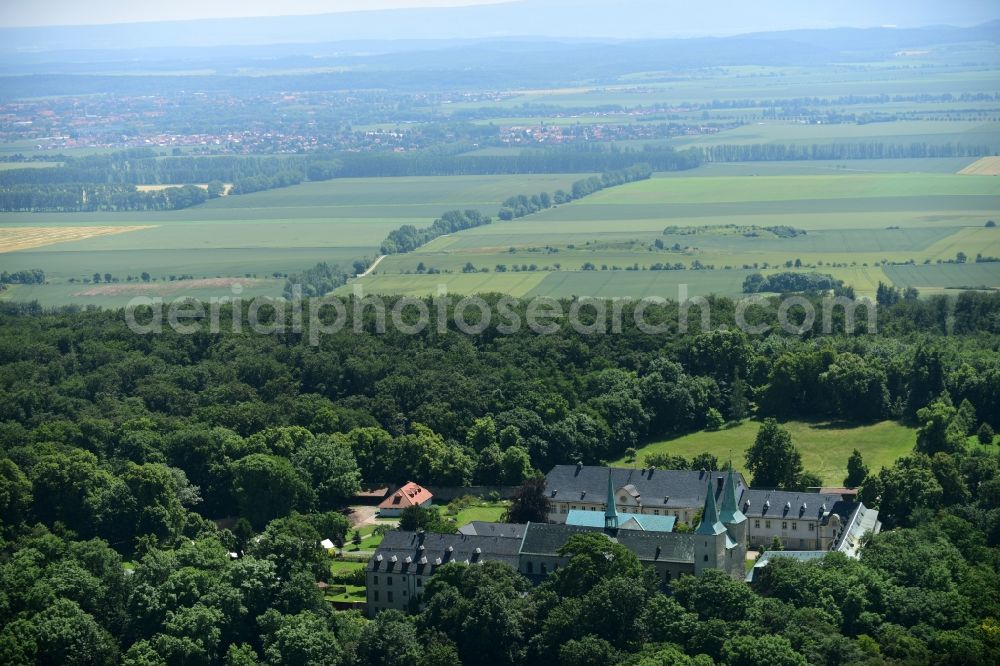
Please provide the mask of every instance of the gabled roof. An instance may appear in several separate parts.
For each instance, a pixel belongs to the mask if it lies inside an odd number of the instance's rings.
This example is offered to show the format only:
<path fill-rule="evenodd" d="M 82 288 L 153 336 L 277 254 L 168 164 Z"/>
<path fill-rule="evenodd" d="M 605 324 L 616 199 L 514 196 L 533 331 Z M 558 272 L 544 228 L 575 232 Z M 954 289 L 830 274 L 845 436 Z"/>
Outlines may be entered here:
<path fill-rule="evenodd" d="M 577 534 L 584 534 L 596 532 L 603 534 L 603 529 L 596 527 L 577 526 L 561 524 L 529 523 L 520 550 L 522 554 L 547 555 L 557 555 L 559 549 L 573 536 Z"/>
<path fill-rule="evenodd" d="M 660 516 L 645 514 L 627 514 L 627 519 L 620 524 L 620 529 L 630 529 L 648 532 L 656 532 L 667 533 L 672 532 L 676 521 L 675 517 L 671 516 Z"/>
<path fill-rule="evenodd" d="M 403 509 L 415 505 L 420 505 L 434 497 L 429 491 L 413 482 L 408 482 L 379 504 L 379 508 L 398 509 Z"/>
<path fill-rule="evenodd" d="M 452 562 L 474 564 L 486 561 L 501 561 L 517 569 L 520 539 L 503 537 L 456 534 L 444 534 L 394 530 L 387 533 L 367 565 L 367 570 L 382 573 L 407 573 L 421 575 L 431 575 L 438 566 Z"/>
<path fill-rule="evenodd" d="M 620 514 L 619 519 L 618 530 L 633 530 L 655 532 L 672 532 L 675 524 L 676 519 L 672 516 L 659 516 L 644 514 Z M 577 510 L 569 510 L 566 519 L 566 525 L 604 528 L 606 517 L 598 511 Z"/>
<path fill-rule="evenodd" d="M 616 537 L 617 541 L 636 555 L 640 561 L 647 562 L 669 561 L 671 562 L 690 563 L 694 562 L 694 535 L 690 533 L 666 533 L 646 532 L 627 530 L 619 530 Z"/>
<path fill-rule="evenodd" d="M 776 490 L 759 490 L 747 489 L 739 500 L 739 507 L 742 513 L 750 518 L 793 519 L 802 519 L 823 520 L 823 515 L 832 512 L 836 506 L 836 513 L 842 513 L 846 510 L 848 517 L 852 511 L 846 506 L 857 504 L 843 501 L 840 495 Z"/>
<path fill-rule="evenodd" d="M 470 521 L 472 522 L 458 528 L 459 533 L 472 536 L 490 536 L 495 537 L 523 539 L 527 524 L 500 523 L 481 521 Z"/>
<path fill-rule="evenodd" d="M 713 488 L 720 493 L 725 472 L 718 471 L 664 470 L 652 468 L 625 468 L 611 467 L 610 472 L 615 490 L 630 487 L 625 492 L 636 492 L 644 506 L 662 506 L 666 505 L 697 508 L 703 505 L 706 482 L 709 478 L 713 479 Z M 602 502 L 606 492 L 609 471 L 609 467 L 577 465 L 556 465 L 546 476 L 546 493 L 550 501 L 579 501 L 582 497 L 590 501 Z M 735 494 L 738 498 L 747 485 L 741 474 L 734 473 Z"/>

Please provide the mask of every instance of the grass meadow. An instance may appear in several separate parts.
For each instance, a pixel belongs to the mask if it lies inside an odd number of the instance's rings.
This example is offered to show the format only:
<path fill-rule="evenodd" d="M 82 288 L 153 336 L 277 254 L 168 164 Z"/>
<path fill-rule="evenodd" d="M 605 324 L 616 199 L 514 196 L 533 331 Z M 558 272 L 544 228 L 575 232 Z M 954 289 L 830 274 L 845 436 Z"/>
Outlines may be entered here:
<path fill-rule="evenodd" d="M 839 422 L 809 422 L 791 421 L 781 424 L 790 432 L 793 442 L 802 454 L 804 469 L 819 474 L 825 485 L 838 486 L 844 482 L 847 461 L 854 449 L 859 449 L 870 470 L 874 473 L 910 452 L 915 444 L 916 430 L 892 421 L 886 421 L 870 424 L 855 424 Z M 736 426 L 718 431 L 702 431 L 659 442 L 651 443 L 639 449 L 634 463 L 627 462 L 624 457 L 612 462 L 613 465 L 642 465 L 645 456 L 657 453 L 669 453 L 690 458 L 702 452 L 708 452 L 718 457 L 720 461 L 732 460 L 735 469 L 748 475 L 745 468 L 745 452 L 753 442 L 761 423 L 749 419 Z"/>

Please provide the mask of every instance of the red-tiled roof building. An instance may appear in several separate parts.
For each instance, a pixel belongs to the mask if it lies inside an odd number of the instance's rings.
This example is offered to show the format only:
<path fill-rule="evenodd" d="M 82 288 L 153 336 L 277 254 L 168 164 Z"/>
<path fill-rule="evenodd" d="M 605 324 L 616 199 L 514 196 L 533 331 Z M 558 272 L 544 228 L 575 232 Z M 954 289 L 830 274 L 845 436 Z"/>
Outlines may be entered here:
<path fill-rule="evenodd" d="M 402 511 L 411 506 L 427 507 L 431 504 L 433 496 L 429 491 L 415 483 L 408 482 L 379 504 L 379 515 L 389 517 L 395 517 L 401 515 Z"/>

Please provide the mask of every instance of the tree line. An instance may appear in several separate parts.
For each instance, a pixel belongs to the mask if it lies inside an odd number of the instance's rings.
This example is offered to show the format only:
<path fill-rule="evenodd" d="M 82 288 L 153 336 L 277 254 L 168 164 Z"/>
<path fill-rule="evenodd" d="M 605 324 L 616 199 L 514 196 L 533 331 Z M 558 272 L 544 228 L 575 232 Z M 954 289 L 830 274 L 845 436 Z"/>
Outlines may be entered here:
<path fill-rule="evenodd" d="M 649 164 L 638 164 L 630 167 L 575 181 L 572 185 L 569 192 L 559 189 L 551 195 L 547 192 L 542 192 L 536 195 L 517 195 L 504 200 L 497 217 L 502 220 L 509 220 L 523 217 L 548 208 L 570 202 L 609 187 L 651 178 L 653 172 Z"/>
<path fill-rule="evenodd" d="M 90 182 L 35 185 L 20 185 L 0 186 L 0 212 L 83 212 L 104 211 L 111 212 L 136 211 L 177 210 L 204 203 L 211 197 L 205 188 L 192 185 L 165 188 L 153 191 L 140 191 L 133 185 L 98 184 Z"/>
<path fill-rule="evenodd" d="M 574 181 L 568 193 L 560 189 L 551 196 L 546 191 L 536 195 L 516 195 L 505 200 L 498 214 L 500 220 L 509 220 L 522 217 L 558 204 L 570 202 L 606 188 L 652 177 L 652 170 L 646 163 Z M 381 254 L 392 254 L 409 252 L 442 235 L 492 223 L 492 218 L 474 210 L 456 211 L 447 212 L 428 227 L 418 228 L 413 225 L 404 225 L 390 233 L 380 246 Z"/>
<path fill-rule="evenodd" d="M 975 157 L 993 154 L 989 145 L 977 145 L 947 142 L 940 144 L 922 142 L 902 143 L 871 142 L 851 142 L 820 144 L 723 144 L 702 148 L 705 161 L 714 162 L 833 160 L 857 160 L 903 158 Z"/>

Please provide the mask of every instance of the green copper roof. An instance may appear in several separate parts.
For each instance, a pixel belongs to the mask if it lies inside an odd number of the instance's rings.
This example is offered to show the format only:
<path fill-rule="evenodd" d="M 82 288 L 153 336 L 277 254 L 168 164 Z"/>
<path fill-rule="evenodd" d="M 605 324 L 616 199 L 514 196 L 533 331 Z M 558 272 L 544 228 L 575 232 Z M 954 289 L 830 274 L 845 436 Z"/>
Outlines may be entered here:
<path fill-rule="evenodd" d="M 739 510 L 736 499 L 734 475 L 730 464 L 723 489 L 722 498 L 722 503 L 720 513 L 720 520 L 725 524 L 729 524 L 738 523 L 746 520 L 746 516 Z"/>
<path fill-rule="evenodd" d="M 712 485 L 712 477 L 710 474 L 706 488 L 706 497 L 702 515 L 702 519 L 695 533 L 701 535 L 717 535 L 726 532 L 726 529 L 720 521 Z"/>
<path fill-rule="evenodd" d="M 608 478 L 607 499 L 605 515 L 605 528 L 610 529 L 614 529 L 618 527 L 618 515 L 615 503 L 615 498 L 611 472 L 609 468 Z"/>

